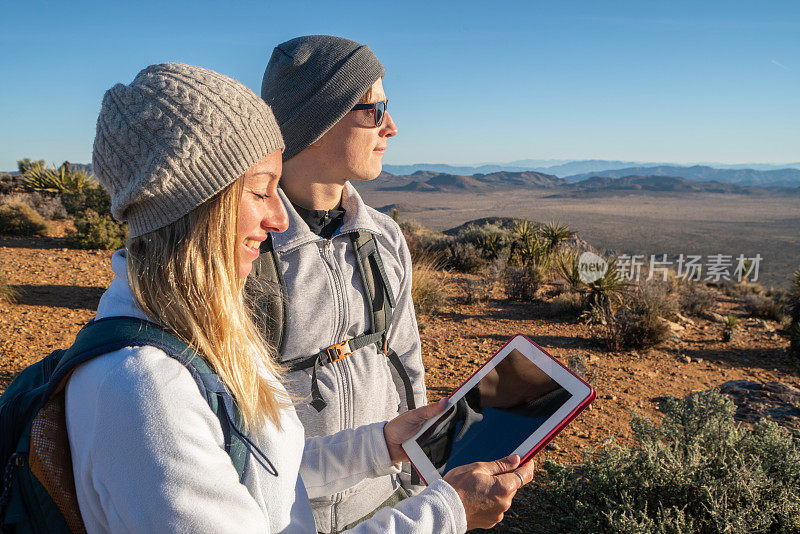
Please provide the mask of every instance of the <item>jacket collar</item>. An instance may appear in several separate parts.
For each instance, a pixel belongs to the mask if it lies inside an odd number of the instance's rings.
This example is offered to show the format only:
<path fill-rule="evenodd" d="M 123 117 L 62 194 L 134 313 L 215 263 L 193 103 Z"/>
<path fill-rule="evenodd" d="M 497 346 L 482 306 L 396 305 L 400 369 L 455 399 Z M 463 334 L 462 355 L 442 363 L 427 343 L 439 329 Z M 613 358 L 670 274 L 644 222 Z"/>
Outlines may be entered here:
<path fill-rule="evenodd" d="M 154 322 L 138 305 L 133 297 L 128 280 L 125 248 L 115 252 L 112 257 L 112 270 L 114 274 L 114 278 L 111 284 L 101 297 L 97 310 L 96 319 L 115 316 L 122 316 L 133 317 Z"/>
<path fill-rule="evenodd" d="M 344 219 L 340 227 L 331 238 L 335 240 L 338 236 L 358 231 L 365 231 L 380 236 L 381 232 L 370 213 L 368 208 L 350 182 L 346 182 L 342 194 L 342 207 L 345 211 Z M 296 211 L 280 187 L 278 193 L 288 214 L 289 224 L 287 230 L 281 233 L 272 233 L 272 239 L 274 250 L 279 253 L 288 252 L 309 243 L 323 240 L 323 238 L 311 231 L 305 222 Z"/>

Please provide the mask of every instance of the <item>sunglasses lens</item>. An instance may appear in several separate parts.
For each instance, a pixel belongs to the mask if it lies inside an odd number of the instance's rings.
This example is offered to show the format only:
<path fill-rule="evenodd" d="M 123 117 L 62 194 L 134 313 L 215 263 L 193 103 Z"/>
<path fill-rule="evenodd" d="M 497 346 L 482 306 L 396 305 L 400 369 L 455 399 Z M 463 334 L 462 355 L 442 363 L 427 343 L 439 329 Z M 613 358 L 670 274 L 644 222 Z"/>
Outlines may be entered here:
<path fill-rule="evenodd" d="M 375 127 L 381 126 L 384 116 L 386 109 L 386 102 L 379 102 L 375 104 Z"/>

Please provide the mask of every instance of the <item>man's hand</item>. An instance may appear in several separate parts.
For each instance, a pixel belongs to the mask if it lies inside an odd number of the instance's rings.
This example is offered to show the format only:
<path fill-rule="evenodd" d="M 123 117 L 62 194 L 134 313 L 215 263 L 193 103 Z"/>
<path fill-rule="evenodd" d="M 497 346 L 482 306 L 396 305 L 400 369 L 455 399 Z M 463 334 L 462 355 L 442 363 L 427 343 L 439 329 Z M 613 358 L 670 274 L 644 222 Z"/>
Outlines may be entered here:
<path fill-rule="evenodd" d="M 533 460 L 520 467 L 520 458 L 517 454 L 491 462 L 478 462 L 454 468 L 443 477 L 458 493 L 466 511 L 468 530 L 476 528 L 490 528 L 501 521 L 512 502 L 514 496 L 521 486 L 533 480 L 534 470 Z"/>
<path fill-rule="evenodd" d="M 443 413 L 447 405 L 447 399 L 444 398 L 433 404 L 405 412 L 387 423 L 384 427 L 384 436 L 391 459 L 393 463 L 397 463 L 410 460 L 400 445 L 405 441 L 409 439 L 417 433 L 424 422 Z"/>

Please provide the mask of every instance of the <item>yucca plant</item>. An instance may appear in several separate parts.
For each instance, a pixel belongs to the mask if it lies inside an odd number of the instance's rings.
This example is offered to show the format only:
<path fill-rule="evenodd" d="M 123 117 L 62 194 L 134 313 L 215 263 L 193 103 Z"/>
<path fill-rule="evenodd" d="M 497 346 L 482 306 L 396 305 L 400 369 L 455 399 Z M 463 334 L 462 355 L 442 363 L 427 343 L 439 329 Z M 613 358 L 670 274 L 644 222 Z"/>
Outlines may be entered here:
<path fill-rule="evenodd" d="M 630 284 L 622 280 L 619 276 L 616 258 L 612 258 L 607 263 L 608 267 L 603 276 L 592 282 L 584 285 L 586 293 L 585 300 L 587 308 L 597 307 L 606 313 L 611 313 L 617 309 L 623 302 L 623 296 L 628 292 Z"/>
<path fill-rule="evenodd" d="M 487 234 L 480 237 L 477 243 L 477 247 L 488 260 L 492 261 L 497 259 L 505 248 L 506 244 L 505 240 L 500 233 L 490 233 L 492 234 Z"/>
<path fill-rule="evenodd" d="M 548 271 L 551 264 L 551 258 L 546 243 L 537 236 L 520 244 L 518 248 L 518 252 L 520 261 L 524 266 L 535 266 L 544 272 Z"/>
<path fill-rule="evenodd" d="M 521 220 L 515 220 L 512 226 L 512 234 L 515 240 L 522 242 L 530 241 L 537 233 L 537 229 L 535 225 L 526 219 Z"/>
<path fill-rule="evenodd" d="M 585 286 L 585 294 L 583 307 L 586 311 L 581 317 L 598 330 L 598 337 L 601 337 L 612 350 L 617 350 L 624 343 L 622 326 L 618 320 L 618 314 L 623 303 L 625 295 L 629 292 L 630 284 L 619 278 L 616 258 L 612 258 L 608 263 L 608 267 L 603 276 Z"/>
<path fill-rule="evenodd" d="M 523 245 L 537 239 L 538 231 L 535 225 L 526 219 L 514 221 L 512 226 L 508 260 L 511 265 L 524 265 L 524 261 L 520 253 Z"/>
<path fill-rule="evenodd" d="M 722 338 L 723 342 L 730 342 L 733 337 L 737 323 L 737 318 L 732 315 L 727 315 L 723 323 L 723 327 Z"/>
<path fill-rule="evenodd" d="M 24 177 L 23 184 L 27 190 L 60 194 L 65 193 L 78 193 L 82 192 L 94 184 L 88 173 L 82 170 L 73 170 L 68 162 L 64 162 L 60 167 L 51 169 L 40 166 L 36 166 L 29 168 Z"/>
<path fill-rule="evenodd" d="M 563 242 L 575 235 L 575 232 L 570 230 L 567 225 L 562 225 L 551 221 L 550 223 L 542 227 L 539 233 L 541 237 L 544 241 L 550 254 L 555 253 Z"/>
<path fill-rule="evenodd" d="M 573 291 L 583 291 L 583 283 L 580 274 L 579 258 L 580 252 L 578 249 L 572 249 L 559 253 L 555 258 L 555 266 L 556 272 L 560 275 Z"/>

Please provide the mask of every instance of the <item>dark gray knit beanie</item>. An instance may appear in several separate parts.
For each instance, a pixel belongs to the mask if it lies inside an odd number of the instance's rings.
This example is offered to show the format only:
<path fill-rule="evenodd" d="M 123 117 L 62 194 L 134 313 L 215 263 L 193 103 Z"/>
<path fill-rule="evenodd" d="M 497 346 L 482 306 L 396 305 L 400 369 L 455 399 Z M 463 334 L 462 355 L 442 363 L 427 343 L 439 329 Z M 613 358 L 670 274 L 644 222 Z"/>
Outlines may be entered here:
<path fill-rule="evenodd" d="M 97 123 L 92 162 L 95 175 L 110 194 L 115 219 L 128 222 L 130 237 L 140 236 L 174 222 L 221 191 L 267 155 L 285 146 L 279 128 L 270 108 L 249 89 L 235 80 L 210 70 L 183 64 L 170 63 L 150 66 L 141 71 L 130 85 L 117 84 L 105 93 Z"/>
<path fill-rule="evenodd" d="M 361 98 L 375 81 L 384 76 L 385 70 L 373 52 L 366 46 L 344 38 L 324 35 L 313 35 L 292 39 L 275 47 L 263 77 L 261 96 L 271 107 L 281 128 L 286 144 L 283 160 L 288 160 L 316 141 L 345 115 Z"/>

